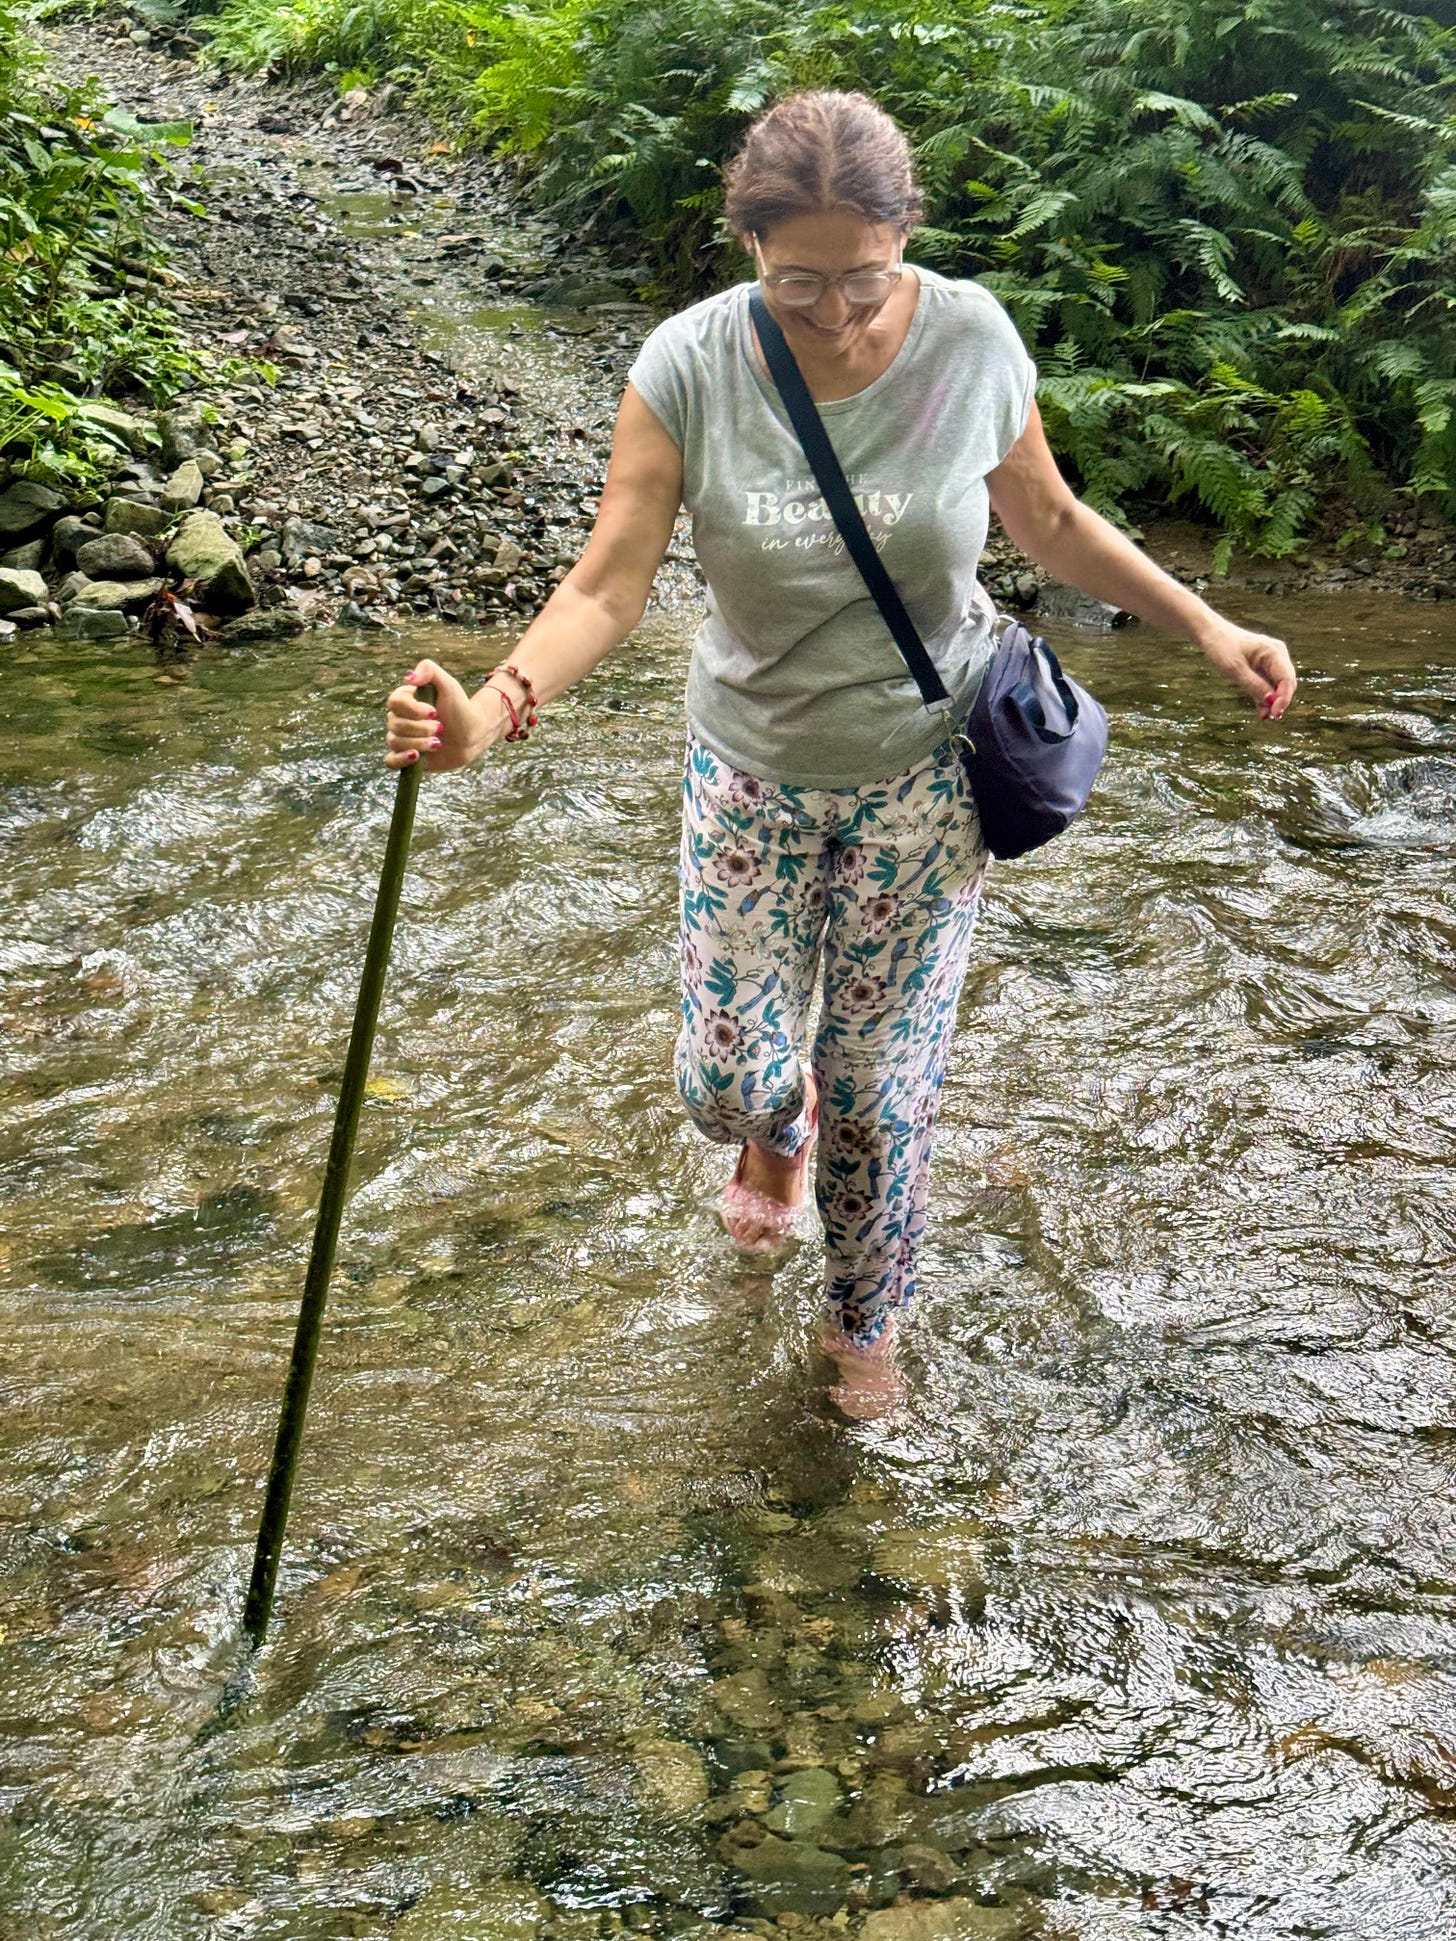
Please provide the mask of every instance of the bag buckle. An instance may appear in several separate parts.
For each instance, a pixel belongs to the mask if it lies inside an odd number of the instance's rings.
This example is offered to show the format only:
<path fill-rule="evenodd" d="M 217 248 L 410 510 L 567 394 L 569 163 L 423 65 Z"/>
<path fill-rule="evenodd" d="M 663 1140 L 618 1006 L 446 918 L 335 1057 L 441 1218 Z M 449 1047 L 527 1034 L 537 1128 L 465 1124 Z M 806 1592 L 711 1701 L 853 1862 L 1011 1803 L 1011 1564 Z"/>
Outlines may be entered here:
<path fill-rule="evenodd" d="M 973 756 L 977 752 L 974 742 L 963 730 L 957 727 L 949 709 L 942 709 L 942 718 L 946 727 L 948 743 L 953 748 L 959 743 L 969 750 Z"/>

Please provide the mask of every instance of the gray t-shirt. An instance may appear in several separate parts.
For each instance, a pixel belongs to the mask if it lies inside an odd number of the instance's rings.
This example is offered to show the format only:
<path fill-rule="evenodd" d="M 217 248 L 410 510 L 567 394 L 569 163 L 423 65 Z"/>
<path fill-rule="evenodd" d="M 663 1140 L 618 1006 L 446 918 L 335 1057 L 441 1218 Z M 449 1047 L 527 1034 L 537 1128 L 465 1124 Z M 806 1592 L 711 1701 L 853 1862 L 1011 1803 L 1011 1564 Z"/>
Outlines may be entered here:
<path fill-rule="evenodd" d="M 688 718 L 707 747 L 741 770 L 788 785 L 839 788 L 881 780 L 911 769 L 944 738 L 942 714 L 927 710 L 872 599 L 838 535 L 778 394 L 754 347 L 747 303 L 755 284 L 742 283 L 671 316 L 651 332 L 627 375 L 683 452 L 684 501 L 707 586 L 707 615 L 694 644 L 687 691 Z M 1003 460 L 1026 426 L 1036 369 L 1005 309 L 983 286 L 914 266 L 921 285 L 905 342 L 885 372 L 853 397 L 819 405 L 821 416 L 871 533 L 949 692 L 967 706 L 990 657 L 996 610 L 976 578 L 990 513 L 984 476 Z"/>

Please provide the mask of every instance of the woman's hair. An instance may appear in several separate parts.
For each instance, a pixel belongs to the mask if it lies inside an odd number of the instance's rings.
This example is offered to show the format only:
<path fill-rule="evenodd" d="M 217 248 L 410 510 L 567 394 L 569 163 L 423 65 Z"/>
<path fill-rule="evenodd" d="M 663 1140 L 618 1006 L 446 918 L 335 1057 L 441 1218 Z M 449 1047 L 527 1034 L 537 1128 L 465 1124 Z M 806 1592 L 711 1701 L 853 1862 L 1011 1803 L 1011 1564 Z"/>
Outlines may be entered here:
<path fill-rule="evenodd" d="M 907 138 L 889 115 L 862 92 L 804 91 L 781 100 L 752 123 L 740 149 L 725 168 L 725 217 L 734 234 L 766 236 L 776 223 L 796 216 L 842 210 L 907 232 L 920 218 L 924 206 Z"/>

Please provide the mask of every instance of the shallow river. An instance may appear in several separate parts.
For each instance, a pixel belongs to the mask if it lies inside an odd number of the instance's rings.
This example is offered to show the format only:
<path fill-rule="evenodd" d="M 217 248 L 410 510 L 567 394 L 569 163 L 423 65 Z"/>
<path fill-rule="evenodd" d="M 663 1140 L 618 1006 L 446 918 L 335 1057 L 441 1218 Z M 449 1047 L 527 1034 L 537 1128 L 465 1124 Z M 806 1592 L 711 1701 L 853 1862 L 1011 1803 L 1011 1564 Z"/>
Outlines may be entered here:
<path fill-rule="evenodd" d="M 4 777 L 0 1558 L 0 1934 L 7 1941 L 250 1941 L 707 1935 L 735 1925 L 898 1941 L 1210 1935 L 1436 1941 L 1456 1930 L 1456 1070 L 1456 619 L 1349 600 L 1234 609 L 1292 640 L 1306 683 L 1285 723 L 1261 727 L 1193 656 L 1144 630 L 1062 646 L 1114 711 L 1115 753 L 1092 815 L 1053 850 L 994 875 L 952 1068 L 906 1412 L 873 1427 L 838 1421 L 810 1349 L 817 1267 L 812 1230 L 774 1272 L 730 1250 L 712 1208 L 728 1159 L 689 1130 L 674 1101 L 674 847 L 684 630 L 662 615 L 519 749 L 456 777 L 427 777 L 269 1644 L 249 1668 L 237 1623 L 392 790 L 376 757 L 380 701 L 413 644 L 334 633 L 284 651 L 205 652 L 170 686 L 139 646 L 18 645 L 10 663 Z M 431 632 L 427 647 L 463 671 L 489 668 L 498 642 Z"/>

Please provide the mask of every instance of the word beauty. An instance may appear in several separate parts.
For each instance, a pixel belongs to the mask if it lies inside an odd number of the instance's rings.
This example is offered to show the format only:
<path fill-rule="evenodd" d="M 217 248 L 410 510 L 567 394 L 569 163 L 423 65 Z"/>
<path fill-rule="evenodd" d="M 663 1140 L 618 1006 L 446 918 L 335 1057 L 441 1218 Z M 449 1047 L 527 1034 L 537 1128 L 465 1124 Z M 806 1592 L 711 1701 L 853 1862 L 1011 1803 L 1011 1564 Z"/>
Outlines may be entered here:
<path fill-rule="evenodd" d="M 797 497 L 761 491 L 746 492 L 745 525 L 798 527 L 806 523 L 832 523 L 828 508 L 822 497 Z M 903 517 L 913 496 L 910 492 L 899 494 L 874 490 L 854 494 L 855 502 L 866 522 L 876 521 L 883 526 L 894 526 Z"/>

